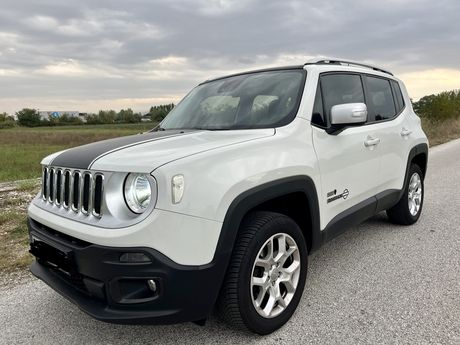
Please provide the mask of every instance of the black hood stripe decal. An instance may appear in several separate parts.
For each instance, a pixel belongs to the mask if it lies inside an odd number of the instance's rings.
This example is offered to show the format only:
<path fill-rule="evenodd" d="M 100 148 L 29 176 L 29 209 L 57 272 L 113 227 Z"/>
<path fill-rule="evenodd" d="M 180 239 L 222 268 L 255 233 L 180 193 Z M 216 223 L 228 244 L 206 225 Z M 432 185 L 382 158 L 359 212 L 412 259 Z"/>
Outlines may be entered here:
<path fill-rule="evenodd" d="M 65 151 L 53 159 L 54 160 L 49 164 L 55 166 L 77 169 L 89 169 L 94 162 L 99 158 L 105 155 L 118 150 L 140 144 L 186 133 L 182 130 L 169 130 L 167 131 L 149 132 L 147 133 L 122 137 L 105 140 L 73 148 Z"/>

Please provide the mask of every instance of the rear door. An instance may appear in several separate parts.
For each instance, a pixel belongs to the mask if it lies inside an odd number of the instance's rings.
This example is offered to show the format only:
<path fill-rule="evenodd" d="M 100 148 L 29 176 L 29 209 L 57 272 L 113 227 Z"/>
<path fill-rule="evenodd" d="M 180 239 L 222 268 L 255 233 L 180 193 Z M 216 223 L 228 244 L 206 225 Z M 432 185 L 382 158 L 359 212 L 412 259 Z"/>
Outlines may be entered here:
<path fill-rule="evenodd" d="M 365 103 L 362 75 L 358 74 L 337 72 L 321 74 L 319 80 L 312 118 L 313 140 L 321 174 L 322 194 L 319 199 L 321 204 L 321 223 L 322 229 L 338 214 L 361 203 L 359 207 L 363 207 L 373 211 L 373 206 L 368 199 L 376 194 L 380 165 L 380 152 L 378 144 L 365 146 L 367 142 L 371 142 L 375 134 L 373 126 L 350 126 L 338 134 L 328 134 L 325 129 L 330 126 L 330 112 L 333 105 L 347 103 Z"/>
<path fill-rule="evenodd" d="M 368 117 L 370 125 L 374 128 L 375 135 L 380 139 L 379 148 L 381 155 L 381 167 L 378 180 L 379 182 L 378 188 L 379 192 L 388 192 L 402 188 L 403 181 L 405 174 L 408 153 L 410 149 L 410 143 L 409 139 L 411 132 L 410 125 L 406 120 L 405 112 L 407 111 L 404 102 L 399 85 L 396 81 L 372 75 L 365 75 L 364 80 L 368 112 Z"/>

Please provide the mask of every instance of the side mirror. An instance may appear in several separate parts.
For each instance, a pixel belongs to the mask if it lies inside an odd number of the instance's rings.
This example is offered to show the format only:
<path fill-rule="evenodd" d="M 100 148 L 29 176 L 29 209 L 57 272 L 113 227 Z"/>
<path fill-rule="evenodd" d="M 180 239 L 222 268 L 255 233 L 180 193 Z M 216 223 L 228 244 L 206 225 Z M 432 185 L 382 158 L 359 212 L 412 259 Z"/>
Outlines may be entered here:
<path fill-rule="evenodd" d="M 355 124 L 361 124 L 366 122 L 367 118 L 367 108 L 366 104 L 362 103 L 349 103 L 345 104 L 334 105 L 331 109 L 331 123 L 333 127 L 337 125 L 341 126 Z"/>

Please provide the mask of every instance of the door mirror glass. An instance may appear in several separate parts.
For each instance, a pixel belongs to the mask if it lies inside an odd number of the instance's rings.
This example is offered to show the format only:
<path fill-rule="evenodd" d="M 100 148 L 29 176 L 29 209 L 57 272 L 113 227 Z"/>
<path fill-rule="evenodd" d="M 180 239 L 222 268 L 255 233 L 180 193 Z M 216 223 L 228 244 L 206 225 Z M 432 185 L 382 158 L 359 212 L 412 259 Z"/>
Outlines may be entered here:
<path fill-rule="evenodd" d="M 366 104 L 362 103 L 348 103 L 335 105 L 331 108 L 331 124 L 334 126 L 338 125 L 340 126 L 356 124 L 364 124 L 367 120 L 367 108 Z"/>

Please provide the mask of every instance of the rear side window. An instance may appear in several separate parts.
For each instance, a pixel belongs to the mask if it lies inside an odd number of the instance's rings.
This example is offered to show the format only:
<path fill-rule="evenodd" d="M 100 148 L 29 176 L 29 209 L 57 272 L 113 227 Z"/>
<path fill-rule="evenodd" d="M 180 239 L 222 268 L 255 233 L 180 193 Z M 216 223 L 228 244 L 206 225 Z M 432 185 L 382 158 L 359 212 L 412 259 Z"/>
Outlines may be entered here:
<path fill-rule="evenodd" d="M 365 76 L 368 94 L 367 101 L 369 116 L 370 120 L 380 121 L 393 118 L 396 114 L 396 109 L 390 83 L 390 81 L 386 79 L 367 76 Z"/>
<path fill-rule="evenodd" d="M 325 114 L 327 118 L 330 118 L 330 114 L 331 108 L 335 105 L 349 103 L 364 103 L 364 93 L 360 75 L 348 74 L 328 74 L 321 76 L 321 87 Z"/>
<path fill-rule="evenodd" d="M 391 83 L 393 87 L 393 90 L 395 97 L 397 109 L 397 113 L 401 112 L 401 111 L 405 106 L 405 105 L 401 90 L 398 82 L 392 80 Z"/>

